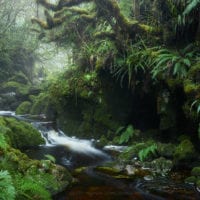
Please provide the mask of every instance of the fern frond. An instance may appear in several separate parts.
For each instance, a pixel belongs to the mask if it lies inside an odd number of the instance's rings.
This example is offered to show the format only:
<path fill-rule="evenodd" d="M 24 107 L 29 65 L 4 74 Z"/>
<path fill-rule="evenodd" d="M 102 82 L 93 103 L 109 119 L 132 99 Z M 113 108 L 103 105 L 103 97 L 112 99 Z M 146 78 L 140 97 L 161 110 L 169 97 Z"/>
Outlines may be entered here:
<path fill-rule="evenodd" d="M 199 6 L 200 6 L 200 0 L 189 0 L 188 3 L 188 4 L 185 9 L 183 13 L 183 15 L 188 15 L 189 14 L 195 9 Z"/>

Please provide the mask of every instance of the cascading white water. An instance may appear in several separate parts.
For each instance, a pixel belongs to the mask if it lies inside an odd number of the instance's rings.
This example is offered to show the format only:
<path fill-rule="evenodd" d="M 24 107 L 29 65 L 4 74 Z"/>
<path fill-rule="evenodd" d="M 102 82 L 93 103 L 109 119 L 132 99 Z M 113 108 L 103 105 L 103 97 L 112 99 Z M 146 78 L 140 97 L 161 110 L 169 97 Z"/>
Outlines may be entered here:
<path fill-rule="evenodd" d="M 60 130 L 57 131 L 51 128 L 50 129 L 46 128 L 48 129 L 43 128 L 47 125 L 48 125 L 48 122 L 44 123 L 36 123 L 35 125 L 40 131 L 42 135 L 46 142 L 45 146 L 52 146 L 61 145 L 66 147 L 70 150 L 77 153 L 97 156 L 104 157 L 108 157 L 108 155 L 102 151 L 98 149 L 97 149 L 93 146 L 93 142 L 90 140 L 80 139 L 66 136 L 65 133 L 64 133 Z"/>
<path fill-rule="evenodd" d="M 0 111 L 0 116 L 14 116 L 15 114 L 15 112 L 11 111 Z"/>
<path fill-rule="evenodd" d="M 47 134 L 48 140 L 48 144 L 57 145 L 62 145 L 67 147 L 71 150 L 75 152 L 77 152 L 87 154 L 93 154 L 101 156 L 105 156 L 106 154 L 92 146 L 92 142 L 89 140 L 78 139 L 76 138 L 66 136 L 62 131 L 58 131 L 58 132 L 54 130 L 49 130 Z"/>
<path fill-rule="evenodd" d="M 66 147 L 71 151 L 75 153 L 82 154 L 92 157 L 96 156 L 104 158 L 110 158 L 107 154 L 100 150 L 95 148 L 93 145 L 93 140 L 77 139 L 79 138 L 70 137 L 66 136 L 61 130 L 56 131 L 56 130 L 52 128 L 52 122 L 36 122 L 32 120 L 33 116 L 31 115 L 15 115 L 15 112 L 9 111 L 0 111 L 0 116 L 9 116 L 14 117 L 20 120 L 32 122 L 32 125 L 39 130 L 41 134 L 45 141 L 45 146 L 62 146 Z M 40 119 L 42 115 L 39 115 L 38 118 Z M 37 116 L 34 116 L 34 118 L 36 118 Z"/>

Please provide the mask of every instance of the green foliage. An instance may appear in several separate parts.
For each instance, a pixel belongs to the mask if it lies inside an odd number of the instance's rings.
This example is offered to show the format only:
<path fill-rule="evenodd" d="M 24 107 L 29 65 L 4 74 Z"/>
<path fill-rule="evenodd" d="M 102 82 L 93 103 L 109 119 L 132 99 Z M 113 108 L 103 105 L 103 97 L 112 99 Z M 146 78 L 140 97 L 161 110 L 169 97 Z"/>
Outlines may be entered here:
<path fill-rule="evenodd" d="M 127 127 L 122 133 L 119 140 L 119 144 L 121 144 L 126 143 L 130 141 L 134 135 L 135 131 L 132 125 L 128 125 Z"/>
<path fill-rule="evenodd" d="M 21 113 L 21 115 L 24 114 L 28 114 L 30 112 L 31 106 L 32 105 L 31 102 L 27 101 L 22 102 L 19 106 L 18 106 L 16 110 L 16 114 L 20 115 Z"/>
<path fill-rule="evenodd" d="M 17 94 L 26 95 L 28 94 L 30 87 L 30 85 L 28 84 L 23 84 L 18 82 L 12 81 L 7 81 L 9 82 L 5 82 L 3 85 L 3 88 L 9 91 L 11 90 L 12 91 L 16 92 Z"/>
<path fill-rule="evenodd" d="M 157 51 L 157 55 L 155 59 L 155 66 L 152 70 L 152 77 L 155 78 L 159 76 L 160 75 L 170 76 L 174 76 L 180 78 L 184 78 L 187 76 L 187 72 L 188 70 L 191 66 L 194 61 L 195 63 L 196 55 L 197 57 L 195 48 L 193 51 L 193 45 L 190 44 L 183 49 L 178 51 L 166 49 L 161 49 Z"/>
<path fill-rule="evenodd" d="M 183 13 L 183 15 L 188 15 L 189 14 L 194 10 L 199 8 L 200 4 L 200 0 L 188 0 L 187 3 L 187 5 Z"/>
<path fill-rule="evenodd" d="M 200 111 L 200 99 L 196 99 L 198 100 L 193 101 L 192 105 L 191 103 L 190 111 L 192 111 L 192 109 L 194 109 L 195 107 L 197 115 L 199 115 Z"/>
<path fill-rule="evenodd" d="M 48 112 L 50 101 L 50 97 L 48 93 L 43 92 L 39 94 L 40 95 L 35 98 L 34 99 L 32 106 L 30 110 L 30 113 L 33 114 L 43 114 Z M 56 96 L 53 97 L 56 98 Z M 59 91 L 54 91 L 57 92 Z"/>
<path fill-rule="evenodd" d="M 27 146 L 38 145 L 44 143 L 44 139 L 43 139 L 38 131 L 29 124 L 25 122 L 19 121 L 13 118 L 1 118 L 0 125 L 5 127 L 6 126 L 8 128 L 4 128 L 4 133 L 3 133 L 6 137 L 10 137 L 9 138 L 11 145 L 12 146 L 16 148 L 21 148 L 25 146 Z"/>
<path fill-rule="evenodd" d="M 45 158 L 46 158 L 52 162 L 53 163 L 57 162 L 56 161 L 55 157 L 51 155 L 47 154 L 46 153 Z"/>
<path fill-rule="evenodd" d="M 126 76 L 127 78 L 128 76 L 128 83 L 129 87 L 130 87 L 134 80 L 137 74 L 143 72 L 141 73 L 145 74 L 145 72 L 152 68 L 155 62 L 154 57 L 155 57 L 155 53 L 154 52 L 156 51 L 157 47 L 150 47 L 152 48 L 147 47 L 142 39 L 140 41 L 130 46 L 127 52 L 127 56 L 124 56 L 124 58 L 117 58 L 115 61 L 115 65 L 113 74 L 118 78 L 116 79 L 120 79 L 121 84 Z"/>
<path fill-rule="evenodd" d="M 1 130 L 2 132 L 2 126 L 0 126 L 0 149 L 6 150 L 8 147 L 9 146 L 7 141 L 5 137 L 2 133 Z"/>
<path fill-rule="evenodd" d="M 190 159 L 195 157 L 195 150 L 194 146 L 190 140 L 186 139 L 182 141 L 177 147 L 174 154 L 174 160 L 177 162 L 183 160 L 187 160 L 189 161 Z"/>
<path fill-rule="evenodd" d="M 0 199 L 3 200 L 15 200 L 16 193 L 15 188 L 13 185 L 12 177 L 10 175 L 8 171 L 2 171 L 1 169 L 0 174 Z"/>
<path fill-rule="evenodd" d="M 121 12 L 127 17 L 130 17 L 132 13 L 133 5 L 133 1 L 131 0 L 120 0 L 119 3 L 119 7 L 121 8 Z"/>
<path fill-rule="evenodd" d="M 37 181 L 33 180 L 33 177 L 22 177 L 18 176 L 17 178 L 16 176 L 16 182 L 15 182 L 17 190 L 17 199 L 22 200 L 29 200 L 27 199 L 34 200 L 51 200 L 51 197 L 49 192 L 44 188 L 40 182 L 35 182 Z M 39 180 L 42 181 L 42 180 L 43 179 Z"/>
<path fill-rule="evenodd" d="M 151 155 L 156 155 L 158 147 L 157 144 L 155 144 L 155 143 L 151 145 L 141 150 L 140 150 L 138 155 L 140 160 L 143 161 L 147 159 L 149 159 L 147 158 Z"/>

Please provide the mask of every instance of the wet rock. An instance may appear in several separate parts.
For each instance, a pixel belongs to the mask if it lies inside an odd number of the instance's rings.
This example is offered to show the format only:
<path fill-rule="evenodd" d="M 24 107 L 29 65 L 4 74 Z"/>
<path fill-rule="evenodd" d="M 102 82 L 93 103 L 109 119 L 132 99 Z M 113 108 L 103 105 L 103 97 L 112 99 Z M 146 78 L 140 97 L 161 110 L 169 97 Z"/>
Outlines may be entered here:
<path fill-rule="evenodd" d="M 173 158 L 173 155 L 175 151 L 176 147 L 176 145 L 171 143 L 165 143 L 167 144 L 163 143 L 158 143 L 157 146 L 158 144 L 157 153 L 162 157 L 169 158 Z"/>
<path fill-rule="evenodd" d="M 185 179 L 185 183 L 194 184 L 196 183 L 197 178 L 195 176 L 191 176 Z"/>
<path fill-rule="evenodd" d="M 188 166 L 188 163 L 193 159 L 194 159 L 196 154 L 194 146 L 190 140 L 188 139 L 186 139 L 182 141 L 176 148 L 174 155 L 174 160 L 176 165 L 183 164 L 181 163 L 186 163 L 186 166 Z"/>
<path fill-rule="evenodd" d="M 166 176 L 171 170 L 173 166 L 173 165 L 172 161 L 164 158 L 165 157 L 161 157 L 157 159 L 154 159 L 154 160 L 150 162 L 146 162 L 144 163 L 144 167 L 148 168 L 152 171 L 154 175 L 159 176 Z"/>
<path fill-rule="evenodd" d="M 130 165 L 126 165 L 125 169 L 128 175 L 134 175 L 135 174 L 137 170 L 134 166 Z"/>

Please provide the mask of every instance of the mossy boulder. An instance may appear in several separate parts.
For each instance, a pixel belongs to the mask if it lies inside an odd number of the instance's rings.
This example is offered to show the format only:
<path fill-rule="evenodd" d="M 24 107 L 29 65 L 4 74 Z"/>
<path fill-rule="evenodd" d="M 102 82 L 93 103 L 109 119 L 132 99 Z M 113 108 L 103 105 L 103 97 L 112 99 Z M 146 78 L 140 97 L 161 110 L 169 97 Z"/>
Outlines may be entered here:
<path fill-rule="evenodd" d="M 186 140 L 181 141 L 181 143 L 177 146 L 175 151 L 174 154 L 174 160 L 176 163 L 180 161 L 189 161 L 194 158 L 196 154 L 194 146 L 192 143 L 189 139 L 184 139 Z"/>
<path fill-rule="evenodd" d="M 19 150 L 12 147 L 10 145 L 16 136 L 12 131 L 19 131 L 23 130 L 15 127 L 19 123 L 16 119 L 6 118 L 0 118 L 0 158 L 1 160 L 0 165 L 0 169 L 4 172 L 8 172 L 10 176 L 12 185 L 15 191 L 15 200 L 40 199 L 51 200 L 53 195 L 64 190 L 72 182 L 72 178 L 67 169 L 61 166 L 55 164 L 49 160 L 45 160 L 39 161 L 30 159 L 27 155 L 23 153 Z M 29 128 L 24 135 L 20 135 L 22 141 L 24 136 L 26 138 L 29 133 Z M 25 124 L 21 126 L 24 128 L 28 128 Z M 31 135 L 33 141 L 35 136 L 36 135 Z M 10 127 L 10 123 L 14 126 Z M 28 135 L 29 141 L 31 139 Z M 10 188 L 10 185 L 6 186 Z"/>
<path fill-rule="evenodd" d="M 174 152 L 175 154 L 176 145 L 171 143 L 158 143 L 157 146 L 158 144 L 157 153 L 162 157 L 169 158 L 173 158 Z"/>
<path fill-rule="evenodd" d="M 191 171 L 191 176 L 186 178 L 185 181 L 185 182 L 190 184 L 194 184 L 198 187 L 200 187 L 200 167 L 198 166 L 196 167 L 194 167 Z"/>
<path fill-rule="evenodd" d="M 200 177 L 200 167 L 194 167 L 191 172 L 191 175 L 194 176 Z"/>
<path fill-rule="evenodd" d="M 44 143 L 44 139 L 42 138 L 40 133 L 28 123 L 21 121 L 16 120 L 18 119 L 10 118 L 6 118 L 0 117 L 0 121 L 1 133 L 5 135 L 5 136 L 9 138 L 10 143 L 12 147 L 21 149 L 21 148 L 29 146 L 34 146 L 39 145 Z"/>
<path fill-rule="evenodd" d="M 34 100 L 33 103 L 33 104 L 30 111 L 31 114 L 42 114 L 47 113 L 49 107 L 49 103 L 50 99 L 49 95 L 45 93 L 40 93 L 40 95 L 35 98 L 31 98 Z"/>
<path fill-rule="evenodd" d="M 32 103 L 28 101 L 25 101 L 23 102 L 18 106 L 16 110 L 16 114 L 20 115 L 29 113 L 31 108 Z"/>
<path fill-rule="evenodd" d="M 194 184 L 196 183 L 197 179 L 195 176 L 189 176 L 191 177 L 187 177 L 185 180 L 185 183 Z"/>

